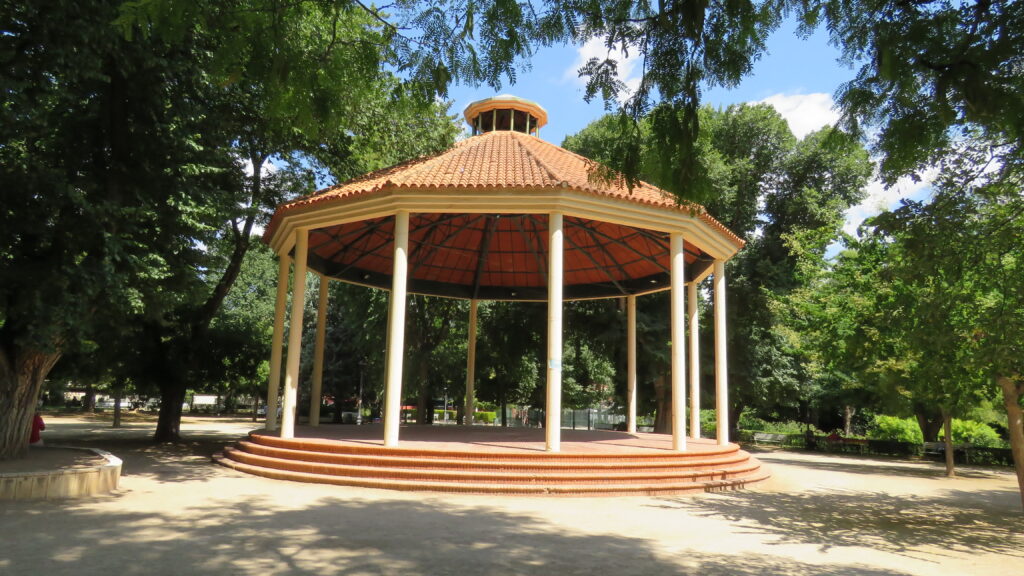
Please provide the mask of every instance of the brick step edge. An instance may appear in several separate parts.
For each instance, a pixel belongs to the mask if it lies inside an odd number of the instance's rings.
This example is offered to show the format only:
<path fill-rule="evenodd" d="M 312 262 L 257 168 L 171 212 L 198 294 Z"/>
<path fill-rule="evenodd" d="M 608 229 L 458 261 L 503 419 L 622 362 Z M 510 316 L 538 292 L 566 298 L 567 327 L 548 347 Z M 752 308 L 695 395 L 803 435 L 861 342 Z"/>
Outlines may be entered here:
<path fill-rule="evenodd" d="M 391 456 L 431 458 L 517 461 L 522 460 L 551 461 L 596 461 L 602 459 L 609 462 L 626 460 L 653 461 L 718 456 L 740 451 L 738 444 L 731 443 L 725 446 L 717 446 L 696 452 L 670 452 L 662 453 L 640 452 L 623 452 L 613 456 L 592 454 L 539 452 L 461 452 L 400 447 L 368 446 L 358 446 L 338 443 L 334 441 L 302 438 L 287 438 L 254 432 L 249 434 L 249 441 L 256 444 L 286 449 L 328 453 L 337 453 L 372 456 Z"/>
<path fill-rule="evenodd" d="M 272 479 L 324 484 L 393 490 L 472 494 L 495 494 L 529 496 L 563 495 L 570 496 L 657 496 L 738 490 L 767 479 L 771 475 L 761 468 L 757 474 L 725 480 L 651 485 L 637 484 L 581 484 L 559 485 L 485 484 L 476 483 L 409 481 L 375 478 L 358 478 L 279 470 L 244 464 L 216 454 L 214 459 L 217 463 L 241 472 Z"/>
<path fill-rule="evenodd" d="M 601 455 L 591 460 L 556 461 L 532 460 L 499 460 L 491 459 L 406 457 L 394 454 L 377 456 L 336 452 L 325 452 L 287 449 L 244 441 L 236 444 L 242 451 L 263 456 L 324 464 L 379 466 L 383 464 L 391 467 L 412 469 L 425 468 L 448 470 L 469 470 L 476 469 L 522 471 L 620 470 L 641 469 L 647 470 L 664 469 L 712 469 L 748 461 L 751 457 L 749 453 L 740 450 L 723 455 L 717 455 L 697 461 L 693 458 L 662 458 L 655 460 L 610 459 Z"/>
<path fill-rule="evenodd" d="M 383 466 L 375 467 L 347 466 L 281 459 L 251 454 L 246 452 L 228 448 L 223 454 L 225 458 L 251 466 L 292 472 L 355 478 L 373 478 L 416 481 L 444 481 L 494 484 L 498 483 L 515 484 L 570 484 L 591 483 L 598 484 L 625 483 L 631 484 L 646 483 L 668 483 L 682 481 L 726 480 L 754 472 L 761 467 L 759 462 L 752 458 L 741 466 L 726 468 L 699 470 L 681 468 L 671 471 L 658 470 L 619 473 L 597 472 L 562 473 L 517 473 L 506 471 L 456 471 L 421 469 L 406 469 Z"/>

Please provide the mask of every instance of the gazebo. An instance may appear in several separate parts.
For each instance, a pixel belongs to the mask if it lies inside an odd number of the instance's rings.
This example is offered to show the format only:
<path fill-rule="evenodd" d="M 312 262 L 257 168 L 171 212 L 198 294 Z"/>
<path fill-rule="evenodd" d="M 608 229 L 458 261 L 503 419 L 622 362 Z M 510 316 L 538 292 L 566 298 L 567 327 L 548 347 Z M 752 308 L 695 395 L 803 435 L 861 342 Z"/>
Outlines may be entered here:
<path fill-rule="evenodd" d="M 544 301 L 548 303 L 545 443 L 547 452 L 560 452 L 563 301 L 572 299 L 619 298 L 627 299 L 628 377 L 627 432 L 636 432 L 636 298 L 653 292 L 671 290 L 672 451 L 687 450 L 686 381 L 698 379 L 697 285 L 713 275 L 717 443 L 728 445 L 724 264 L 745 244 L 697 204 L 683 203 L 667 192 L 642 182 L 632 188 L 595 178 L 595 163 L 540 139 L 539 131 L 547 122 L 547 112 L 537 104 L 509 95 L 472 102 L 463 113 L 474 134 L 443 153 L 403 163 L 320 191 L 278 207 L 263 237 L 280 259 L 271 361 L 267 430 L 275 430 L 289 270 L 294 277 L 279 437 L 294 437 L 306 274 L 311 269 L 321 277 L 309 425 L 318 425 L 328 281 L 335 280 L 390 290 L 383 422 L 385 447 L 398 447 L 403 366 L 405 310 L 408 292 L 470 300 L 466 398 L 466 423 L 472 423 L 477 304 L 480 300 Z M 690 395 L 690 438 L 700 438 L 699 393 L 695 384 Z"/>

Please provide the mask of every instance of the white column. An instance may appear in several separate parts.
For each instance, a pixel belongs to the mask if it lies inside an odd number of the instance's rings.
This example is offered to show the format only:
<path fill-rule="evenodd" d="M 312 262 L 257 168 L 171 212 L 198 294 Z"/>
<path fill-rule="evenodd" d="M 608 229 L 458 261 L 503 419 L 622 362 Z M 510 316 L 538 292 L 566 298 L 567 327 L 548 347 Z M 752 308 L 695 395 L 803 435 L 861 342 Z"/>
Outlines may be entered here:
<path fill-rule="evenodd" d="M 306 280 L 308 241 L 308 230 L 300 229 L 295 232 L 295 258 L 293 270 L 292 305 L 289 321 L 289 335 L 285 385 L 283 400 L 282 418 L 280 438 L 293 438 L 296 418 L 296 402 L 299 373 Z"/>
<path fill-rule="evenodd" d="M 398 446 L 399 439 L 403 362 L 408 260 L 409 213 L 402 211 L 395 214 L 394 240 L 393 277 L 389 315 L 384 424 L 385 446 L 392 447 Z"/>
<path fill-rule="evenodd" d="M 467 359 L 466 389 L 465 396 L 465 421 L 466 425 L 473 425 L 474 421 L 475 401 L 475 362 L 477 338 L 477 323 L 478 301 L 474 299 L 470 301 L 470 309 L 468 330 Z"/>
<path fill-rule="evenodd" d="M 673 233 L 670 240 L 671 276 L 671 366 L 672 388 L 672 420 L 673 450 L 686 451 L 686 424 L 685 419 L 686 393 L 685 317 L 685 258 L 683 236 L 678 233 Z"/>
<path fill-rule="evenodd" d="M 283 342 L 284 322 L 291 259 L 285 253 L 279 256 L 279 269 L 274 321 L 267 402 L 267 413 L 265 421 L 265 427 L 267 431 L 277 430 L 277 413 L 279 404 L 278 399 L 281 376 L 281 366 Z"/>
<path fill-rule="evenodd" d="M 553 452 L 560 452 L 561 399 L 562 347 L 562 306 L 563 284 L 563 217 L 561 213 L 551 213 L 549 217 L 549 258 L 548 291 L 548 332 L 546 408 L 546 451 Z"/>
<path fill-rule="evenodd" d="M 627 296 L 627 433 L 633 433 L 637 432 L 636 423 L 637 406 L 636 389 L 637 380 L 636 317 L 636 295 Z"/>
<path fill-rule="evenodd" d="M 325 343 L 326 322 L 329 294 L 329 278 L 320 275 L 317 326 L 315 339 L 314 360 L 310 398 L 309 426 L 318 426 L 320 419 L 320 411 L 322 400 L 323 362 Z"/>
<path fill-rule="evenodd" d="M 725 265 L 724 261 L 716 260 L 713 267 L 714 315 L 715 328 L 714 332 L 715 350 L 716 413 L 717 427 L 717 439 L 720 446 L 729 444 L 728 420 L 728 394 L 726 318 L 726 292 Z"/>
<path fill-rule="evenodd" d="M 687 296 L 687 319 L 689 335 L 689 353 L 690 415 L 690 437 L 696 439 L 701 437 L 700 416 L 700 380 L 699 345 L 699 335 L 697 291 L 697 284 L 694 280 L 688 285 Z"/>

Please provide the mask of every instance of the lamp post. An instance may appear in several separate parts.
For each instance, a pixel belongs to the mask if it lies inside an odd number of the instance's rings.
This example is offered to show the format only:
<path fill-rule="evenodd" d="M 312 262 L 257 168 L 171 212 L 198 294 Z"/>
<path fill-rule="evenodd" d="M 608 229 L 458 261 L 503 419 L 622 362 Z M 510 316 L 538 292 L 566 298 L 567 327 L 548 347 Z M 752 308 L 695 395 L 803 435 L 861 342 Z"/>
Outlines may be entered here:
<path fill-rule="evenodd" d="M 444 421 L 447 425 L 448 419 L 448 390 L 447 385 L 444 389 Z"/>

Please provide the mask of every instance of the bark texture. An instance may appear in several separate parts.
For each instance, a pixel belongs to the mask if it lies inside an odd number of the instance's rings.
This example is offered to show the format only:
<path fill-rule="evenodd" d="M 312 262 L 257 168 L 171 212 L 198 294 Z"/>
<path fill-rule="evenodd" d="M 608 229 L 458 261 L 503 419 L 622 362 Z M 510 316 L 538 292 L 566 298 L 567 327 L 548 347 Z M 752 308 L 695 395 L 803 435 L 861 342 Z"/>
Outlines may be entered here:
<path fill-rule="evenodd" d="M 47 375 L 62 355 L 58 352 L 48 353 L 17 349 L 13 350 L 0 350 L 0 404 L 4 409 L 5 417 L 0 419 L 0 460 L 8 460 L 22 458 L 27 455 L 32 422 L 43 383 Z"/>
<path fill-rule="evenodd" d="M 944 409 L 942 412 L 943 418 L 943 423 L 945 450 L 945 458 L 946 476 L 950 478 L 956 478 L 954 457 L 955 457 L 951 426 L 952 414 L 948 411 Z"/>
<path fill-rule="evenodd" d="M 1003 393 L 1004 404 L 1007 415 L 1011 449 L 1021 497 L 1022 509 L 1024 509 L 1024 415 L 1020 403 L 1021 396 L 1024 392 L 1024 380 L 1020 377 L 1014 378 L 999 376 L 997 381 Z"/>

